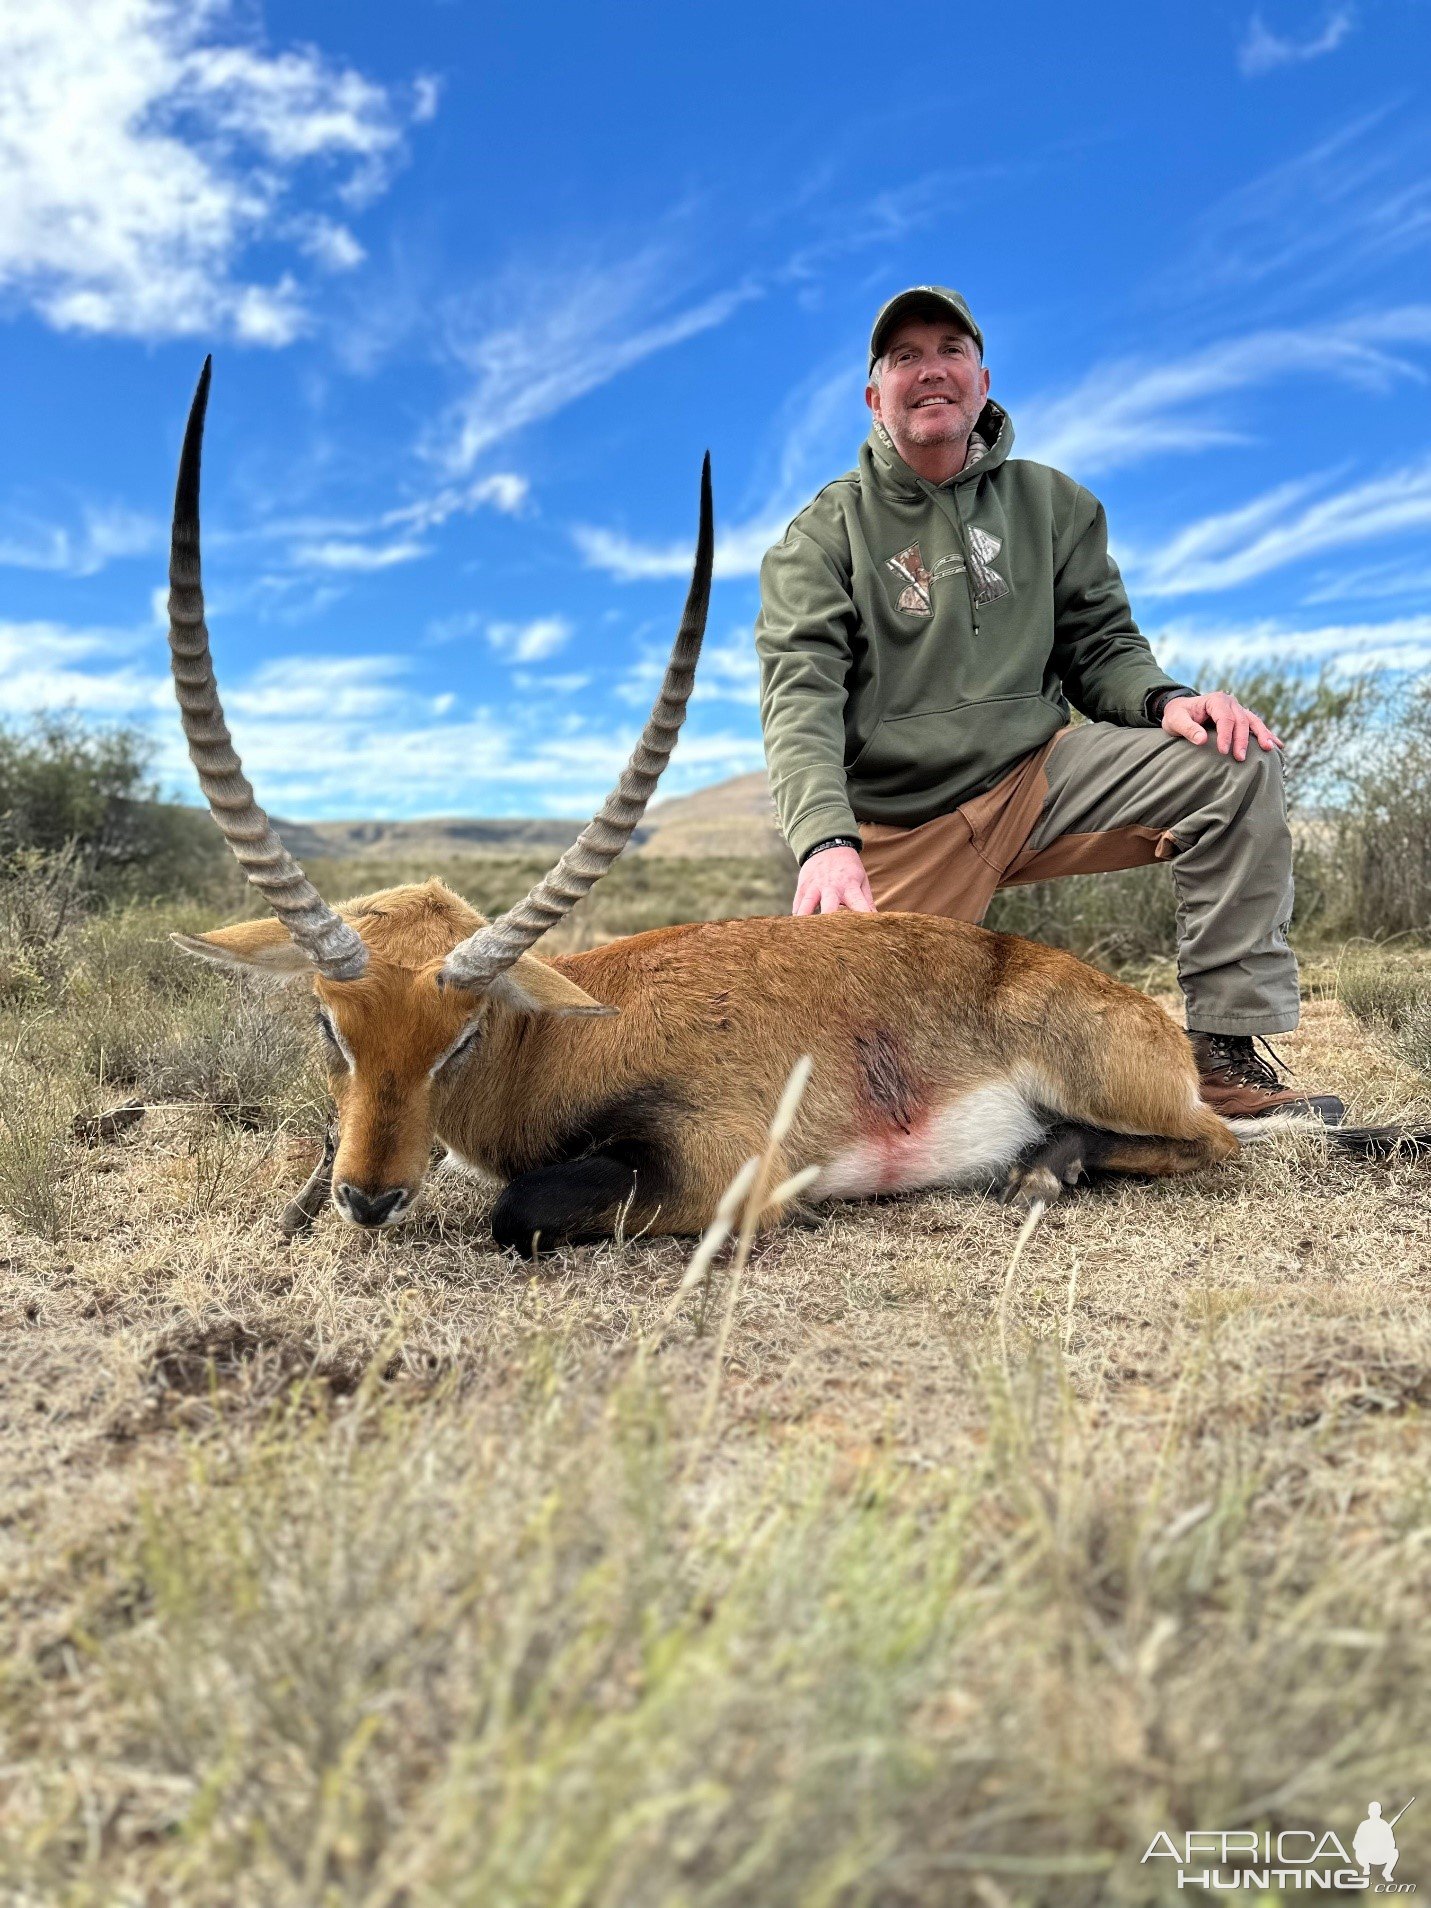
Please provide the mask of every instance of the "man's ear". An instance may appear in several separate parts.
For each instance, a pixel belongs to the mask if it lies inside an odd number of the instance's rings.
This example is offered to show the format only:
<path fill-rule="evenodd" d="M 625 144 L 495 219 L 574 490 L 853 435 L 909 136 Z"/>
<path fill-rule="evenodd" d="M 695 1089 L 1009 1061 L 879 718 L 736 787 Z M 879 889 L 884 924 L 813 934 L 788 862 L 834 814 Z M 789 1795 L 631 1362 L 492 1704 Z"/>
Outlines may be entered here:
<path fill-rule="evenodd" d="M 178 933 L 171 934 L 170 939 L 186 953 L 220 966 L 255 971 L 274 979 L 289 980 L 312 976 L 315 971 L 312 961 L 294 942 L 280 922 L 270 919 L 241 923 L 197 936 Z"/>
<path fill-rule="evenodd" d="M 522 954 L 516 962 L 494 981 L 488 991 L 491 998 L 511 1010 L 577 1017 L 607 1017 L 616 1015 L 620 1010 L 598 1002 L 557 970 L 531 954 Z"/>

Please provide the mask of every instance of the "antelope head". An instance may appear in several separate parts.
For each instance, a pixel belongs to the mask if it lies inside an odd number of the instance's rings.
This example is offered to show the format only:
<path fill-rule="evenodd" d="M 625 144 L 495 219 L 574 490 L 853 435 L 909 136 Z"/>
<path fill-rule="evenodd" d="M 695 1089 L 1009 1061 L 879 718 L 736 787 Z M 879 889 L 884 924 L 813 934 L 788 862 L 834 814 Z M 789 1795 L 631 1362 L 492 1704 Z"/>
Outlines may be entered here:
<path fill-rule="evenodd" d="M 335 909 L 325 902 L 279 839 L 242 770 L 220 705 L 204 615 L 199 538 L 199 466 L 212 363 L 206 359 L 190 412 L 179 467 L 172 531 L 169 604 L 171 663 L 189 752 L 215 820 L 249 879 L 268 903 L 274 917 L 174 939 L 185 951 L 216 963 L 312 986 L 337 1113 L 337 1149 L 331 1161 L 331 1200 L 345 1219 L 363 1228 L 391 1225 L 409 1210 L 426 1174 L 437 1106 L 466 1054 L 482 1037 L 495 1011 L 590 1016 L 614 1012 L 527 950 L 604 875 L 630 839 L 675 745 L 692 684 L 707 613 L 714 546 L 708 456 L 703 465 L 698 539 L 692 582 L 659 695 L 627 766 L 597 814 L 544 878 L 511 910 L 489 923 L 438 882 L 372 895 Z M 330 1175 L 326 1159 L 302 1197 Z"/>

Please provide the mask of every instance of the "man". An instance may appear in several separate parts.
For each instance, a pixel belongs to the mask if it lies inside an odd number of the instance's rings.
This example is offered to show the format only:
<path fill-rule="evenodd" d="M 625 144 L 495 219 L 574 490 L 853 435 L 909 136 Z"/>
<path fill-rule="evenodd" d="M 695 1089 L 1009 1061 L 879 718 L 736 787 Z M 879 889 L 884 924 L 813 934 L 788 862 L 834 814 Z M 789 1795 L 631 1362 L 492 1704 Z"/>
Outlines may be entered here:
<path fill-rule="evenodd" d="M 1178 893 L 1179 975 L 1207 1103 L 1230 1117 L 1307 1107 L 1337 1121 L 1341 1102 L 1287 1090 L 1253 1042 L 1298 1025 L 1298 971 L 1286 937 L 1292 909 L 1291 851 L 1278 738 L 1234 697 L 1179 685 L 1159 668 L 1132 617 L 1097 500 L 1061 472 L 1010 456 L 1014 427 L 990 393 L 981 332 L 960 293 L 925 285 L 902 292 L 881 308 L 871 333 L 867 398 L 874 420 L 856 469 L 822 489 L 763 560 L 758 628 L 763 732 L 777 814 L 800 868 L 794 911 L 904 909 L 980 921 L 999 886 L 1169 860 Z M 1070 728 L 1070 701 L 1090 720 Z"/>

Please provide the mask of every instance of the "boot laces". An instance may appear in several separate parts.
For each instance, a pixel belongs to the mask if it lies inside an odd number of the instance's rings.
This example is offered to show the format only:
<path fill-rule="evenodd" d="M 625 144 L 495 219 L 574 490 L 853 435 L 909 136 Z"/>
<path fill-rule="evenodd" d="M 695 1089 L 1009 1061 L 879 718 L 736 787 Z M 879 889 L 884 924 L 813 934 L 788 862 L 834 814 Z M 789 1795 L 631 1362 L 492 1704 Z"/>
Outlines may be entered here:
<path fill-rule="evenodd" d="M 1239 1084 L 1276 1090 L 1282 1085 L 1281 1076 L 1278 1071 L 1291 1075 L 1292 1070 L 1264 1036 L 1212 1035 L 1209 1041 L 1209 1057 L 1216 1071 L 1224 1071 Z M 1265 1050 L 1270 1060 L 1256 1050 L 1259 1043 Z"/>

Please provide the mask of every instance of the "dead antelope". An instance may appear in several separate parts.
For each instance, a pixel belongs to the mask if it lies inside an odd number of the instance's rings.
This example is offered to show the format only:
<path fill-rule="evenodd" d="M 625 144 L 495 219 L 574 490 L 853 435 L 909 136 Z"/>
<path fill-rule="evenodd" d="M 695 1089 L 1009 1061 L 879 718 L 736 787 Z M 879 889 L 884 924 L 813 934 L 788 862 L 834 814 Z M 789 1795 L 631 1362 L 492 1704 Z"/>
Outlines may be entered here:
<path fill-rule="evenodd" d="M 658 700 L 617 788 L 551 873 L 509 912 L 490 924 L 436 880 L 327 906 L 282 846 L 244 776 L 220 707 L 204 620 L 199 541 L 200 454 L 211 367 L 205 363 L 185 433 L 173 518 L 170 619 L 173 671 L 191 756 L 217 824 L 276 917 L 176 939 L 195 956 L 312 985 L 337 1112 L 336 1144 L 291 1211 L 309 1219 L 328 1192 L 343 1218 L 363 1228 L 387 1227 L 412 1209 L 435 1143 L 505 1184 L 491 1216 L 496 1241 L 523 1251 L 628 1233 L 699 1233 L 744 1159 L 760 1149 L 784 1082 L 801 1053 L 813 1055 L 814 1073 L 777 1165 L 781 1176 L 818 1164 L 809 1200 L 1002 1182 L 1007 1194 L 1047 1201 L 1085 1173 L 1185 1174 L 1232 1158 L 1245 1138 L 1288 1121 L 1224 1121 L 1202 1104 L 1189 1040 L 1149 998 L 1056 949 L 939 918 L 894 914 L 732 920 L 659 929 L 578 954 L 541 959 L 528 950 L 612 864 L 630 837 L 675 743 L 692 683 L 709 599 L 713 537 L 707 460 L 692 584 Z M 1397 1136 L 1341 1132 L 1329 1142 L 1383 1151 Z"/>

